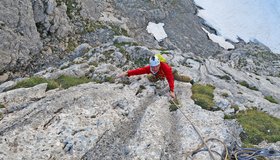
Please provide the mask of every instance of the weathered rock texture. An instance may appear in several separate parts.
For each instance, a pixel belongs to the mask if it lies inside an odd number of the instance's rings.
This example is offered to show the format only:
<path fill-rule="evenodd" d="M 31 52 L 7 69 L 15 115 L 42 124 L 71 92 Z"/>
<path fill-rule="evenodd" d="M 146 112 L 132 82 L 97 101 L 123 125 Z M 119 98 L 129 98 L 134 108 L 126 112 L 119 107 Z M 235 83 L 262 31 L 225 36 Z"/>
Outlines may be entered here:
<path fill-rule="evenodd" d="M 225 51 L 209 40 L 201 28 L 201 22 L 195 15 L 196 10 L 192 1 L 188 0 L 157 1 L 135 0 L 68 0 L 37 0 L 16 2 L 7 0 L 1 0 L 0 5 L 0 114 L 0 160 L 21 159 L 144 159 L 183 159 L 206 160 L 210 159 L 208 152 L 204 151 L 192 154 L 203 142 L 193 127 L 195 126 L 205 141 L 211 138 L 221 140 L 207 142 L 207 146 L 214 150 L 215 159 L 221 158 L 216 152 L 222 155 L 225 151 L 224 145 L 229 146 L 233 143 L 242 144 L 239 136 L 242 129 L 236 120 L 224 120 L 224 115 L 230 115 L 236 112 L 231 106 L 237 105 L 241 111 L 254 107 L 264 111 L 273 117 L 280 118 L 280 105 L 266 100 L 264 96 L 272 96 L 280 103 L 279 55 L 270 54 L 267 48 L 254 44 L 246 45 L 239 43 L 237 49 L 230 51 Z M 163 47 L 166 51 L 165 55 L 169 64 L 181 74 L 189 75 L 198 83 L 215 85 L 214 96 L 215 108 L 220 111 L 208 111 L 195 104 L 191 97 L 191 84 L 175 81 L 175 91 L 180 102 L 180 109 L 173 112 L 169 112 L 170 100 L 168 92 L 167 82 L 150 83 L 144 75 L 115 80 L 115 76 L 125 70 L 147 65 L 147 60 L 152 54 L 160 52 Z M 40 84 L 30 88 L 22 88 L 11 90 L 17 83 L 27 77 L 15 79 L 8 78 L 16 70 L 33 70 L 34 61 L 38 61 L 45 67 L 32 75 L 54 80 L 62 75 L 90 78 L 93 82 L 76 86 L 66 89 L 57 89 L 46 91 L 47 83 Z M 145 30 L 149 21 L 165 23 L 165 28 L 168 38 L 159 43 Z M 258 147 L 272 147 L 280 151 L 279 142 L 272 144 L 262 142 Z M 242 81 L 246 82 L 253 90 L 240 85 Z M 122 34 L 129 36 L 118 36 Z"/>
<path fill-rule="evenodd" d="M 0 47 L 0 73 L 7 71 L 16 69 L 18 67 L 26 67 L 31 59 L 33 55 L 38 54 L 42 46 L 39 35 L 37 31 L 34 19 L 34 16 L 32 8 L 32 4 L 30 0 L 16 1 L 2 0 L 0 3 Z"/>
<path fill-rule="evenodd" d="M 101 1 L 97 0 L 93 1 L 86 0 L 86 1 L 75 0 L 67 1 L 61 0 L 57 1 L 53 0 L 39 0 L 12 2 L 5 0 L 0 3 L 1 12 L 0 25 L 0 39 L 1 43 L 0 48 L 1 57 L 0 62 L 1 66 L 0 73 L 8 71 L 18 71 L 33 68 L 58 61 L 61 56 L 76 44 L 86 42 L 90 39 L 95 39 L 94 43 L 99 45 L 108 39 L 104 40 L 104 35 L 107 34 L 107 30 L 96 30 L 88 35 L 84 33 L 89 23 L 98 21 L 103 22 L 120 27 L 128 31 L 129 34 L 140 42 L 149 47 L 162 47 L 170 49 L 179 49 L 185 52 L 191 51 L 201 55 L 212 55 L 220 52 L 221 48 L 216 44 L 209 40 L 201 28 L 201 24 L 196 14 L 196 9 L 191 1 L 149 1 Z M 157 23 L 161 22 L 165 24 L 165 30 L 169 37 L 159 44 L 146 30 L 149 21 Z M 46 59 L 44 63 L 42 59 Z"/>
<path fill-rule="evenodd" d="M 109 19 L 113 22 L 121 24 L 125 28 L 129 29 L 130 33 L 134 37 L 139 41 L 150 47 L 154 47 L 158 44 L 152 36 L 148 32 L 147 34 L 146 28 L 149 22 L 160 23 L 165 23 L 164 28 L 168 36 L 160 45 L 172 49 L 180 49 L 184 52 L 192 51 L 198 54 L 205 55 L 215 54 L 221 50 L 219 46 L 208 39 L 201 27 L 201 23 L 199 22 L 199 18 L 195 15 L 196 11 L 196 7 L 191 0 L 177 0 L 171 1 L 167 0 L 159 1 L 133 1 L 129 0 L 121 1 L 115 0 L 117 1 L 112 1 L 107 4 L 110 8 L 106 10 L 103 10 L 102 15 L 99 19 Z M 85 6 L 85 10 L 88 10 L 89 5 Z M 119 19 L 119 21 L 115 21 L 115 19 Z"/>
<path fill-rule="evenodd" d="M 211 84 L 216 87 L 214 94 L 215 105 L 220 111 L 208 111 L 195 104 L 191 97 L 191 84 L 175 81 L 175 90 L 180 103 L 181 109 L 170 113 L 169 108 L 170 104 L 167 83 L 162 82 L 150 83 L 144 75 L 107 82 L 108 78 L 120 73 L 122 68 L 129 68 L 136 67 L 138 61 L 153 54 L 154 52 L 142 46 L 123 46 L 124 52 L 110 42 L 97 47 L 92 47 L 86 44 L 82 44 L 75 49 L 76 58 L 63 64 L 57 68 L 49 68 L 35 74 L 48 79 L 56 78 L 62 75 L 69 75 L 78 77 L 85 76 L 90 77 L 98 83 L 92 82 L 65 89 L 59 89 L 46 91 L 47 84 L 42 84 L 29 88 L 23 88 L 7 91 L 17 81 L 9 81 L 1 85 L 0 102 L 5 107 L 0 110 L 3 115 L 0 125 L 0 159 L 143 159 L 188 159 L 205 160 L 210 159 L 209 153 L 204 151 L 191 155 L 202 143 L 199 133 L 205 141 L 212 138 L 222 141 L 207 141 L 208 147 L 222 155 L 225 151 L 223 144 L 230 146 L 234 142 L 241 144 L 239 136 L 242 129 L 235 120 L 224 120 L 224 116 L 236 112 L 230 107 L 237 104 L 242 111 L 254 106 L 275 117 L 280 118 L 280 105 L 272 103 L 264 99 L 264 95 L 270 95 L 280 102 L 280 77 L 262 76 L 235 69 L 231 62 L 225 63 L 209 58 L 202 61 L 192 53 L 174 52 L 174 55 L 166 55 L 168 62 L 182 74 L 189 75 L 197 82 L 204 84 Z M 256 86 L 258 90 L 251 90 L 237 83 L 243 80 L 247 81 L 252 86 Z M 132 38 L 116 37 L 114 41 L 136 42 Z M 279 143 L 271 144 L 262 143 L 260 146 L 272 147 L 279 150 Z M 213 154 L 216 159 L 222 158 L 217 154 Z M 198 130 L 199 134 L 195 131 L 192 125 Z M 224 97 L 225 92 L 228 96 Z M 226 76 L 230 78 L 223 79 Z M 87 48 L 87 52 L 83 52 Z"/>

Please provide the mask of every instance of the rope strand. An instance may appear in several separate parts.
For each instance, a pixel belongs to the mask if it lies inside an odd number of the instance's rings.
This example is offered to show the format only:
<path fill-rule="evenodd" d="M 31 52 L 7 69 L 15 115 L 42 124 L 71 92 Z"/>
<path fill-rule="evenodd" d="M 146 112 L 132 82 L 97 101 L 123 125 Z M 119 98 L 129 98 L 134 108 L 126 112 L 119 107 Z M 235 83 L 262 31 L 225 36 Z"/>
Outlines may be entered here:
<path fill-rule="evenodd" d="M 210 149 L 206 143 L 198 130 L 194 125 L 190 119 L 182 112 L 178 106 L 174 101 L 173 99 L 171 100 L 177 108 L 182 114 L 190 123 L 199 136 L 201 140 L 206 147 L 209 153 L 212 160 L 215 160 L 214 156 Z"/>

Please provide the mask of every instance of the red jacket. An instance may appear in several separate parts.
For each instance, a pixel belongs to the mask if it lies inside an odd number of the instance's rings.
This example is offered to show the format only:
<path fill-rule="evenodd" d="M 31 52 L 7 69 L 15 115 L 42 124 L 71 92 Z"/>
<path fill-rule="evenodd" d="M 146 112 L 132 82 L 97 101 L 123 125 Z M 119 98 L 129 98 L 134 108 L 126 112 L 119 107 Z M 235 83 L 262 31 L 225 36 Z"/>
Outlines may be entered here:
<path fill-rule="evenodd" d="M 160 66 L 159 71 L 155 74 L 156 78 L 162 79 L 166 78 L 169 84 L 170 90 L 170 91 L 174 92 L 174 77 L 172 73 L 172 68 L 166 63 L 160 62 Z M 127 71 L 128 75 L 129 76 L 145 74 L 149 74 L 152 73 L 150 69 L 150 66 L 144 66 L 146 67 L 139 68 L 132 70 Z"/>

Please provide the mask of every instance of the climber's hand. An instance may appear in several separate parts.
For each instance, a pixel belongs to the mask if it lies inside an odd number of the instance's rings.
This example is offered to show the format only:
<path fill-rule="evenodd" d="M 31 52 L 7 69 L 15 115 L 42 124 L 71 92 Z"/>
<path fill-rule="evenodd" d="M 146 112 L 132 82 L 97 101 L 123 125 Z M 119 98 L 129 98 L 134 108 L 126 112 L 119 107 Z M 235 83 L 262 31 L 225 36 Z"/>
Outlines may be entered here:
<path fill-rule="evenodd" d="M 126 72 L 124 72 L 116 76 L 116 78 L 122 78 L 128 75 L 128 73 Z"/>
<path fill-rule="evenodd" d="M 174 91 L 170 91 L 170 95 L 174 100 L 176 97 Z"/>

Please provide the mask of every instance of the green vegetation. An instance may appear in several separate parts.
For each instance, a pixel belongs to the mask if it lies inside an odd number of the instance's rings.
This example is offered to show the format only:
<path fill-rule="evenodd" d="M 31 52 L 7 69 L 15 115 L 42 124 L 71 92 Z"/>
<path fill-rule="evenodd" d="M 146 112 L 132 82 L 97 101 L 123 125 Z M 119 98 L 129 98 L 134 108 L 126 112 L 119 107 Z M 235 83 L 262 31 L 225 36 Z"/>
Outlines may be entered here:
<path fill-rule="evenodd" d="M 277 57 L 274 53 L 270 52 L 267 52 L 269 51 L 265 52 L 264 51 L 262 52 L 249 52 L 249 54 L 259 58 L 267 59 L 274 60 L 279 60 L 278 55 Z"/>
<path fill-rule="evenodd" d="M 237 83 L 239 83 L 239 84 L 248 88 L 252 90 L 258 91 L 258 87 L 257 89 L 255 86 L 251 86 L 245 81 L 241 81 Z"/>
<path fill-rule="evenodd" d="M 6 107 L 2 104 L 0 104 L 0 108 L 4 108 Z"/>
<path fill-rule="evenodd" d="M 237 83 L 239 83 L 239 84 L 248 88 L 249 88 L 249 84 L 245 81 L 241 81 Z"/>
<path fill-rule="evenodd" d="M 247 65 L 247 61 L 246 58 L 241 57 L 241 58 L 238 59 L 238 65 L 236 65 L 240 68 L 241 68 Z"/>
<path fill-rule="evenodd" d="M 264 98 L 272 103 L 278 104 L 278 102 L 271 96 L 265 96 Z"/>
<path fill-rule="evenodd" d="M 256 145 L 265 140 L 269 143 L 273 143 L 279 141 L 280 141 L 280 119 L 270 116 L 267 114 L 263 112 L 261 112 L 256 109 L 251 109 L 246 111 L 240 112 L 237 114 L 237 118 L 238 122 L 243 126 L 244 132 L 243 136 L 241 136 L 242 141 L 244 144 L 244 146 Z"/>
<path fill-rule="evenodd" d="M 190 82 L 191 80 L 191 78 L 187 76 L 183 75 L 180 75 L 177 70 L 174 70 L 173 72 L 174 80 L 182 82 Z"/>
<path fill-rule="evenodd" d="M 164 49 L 165 48 L 160 48 L 156 50 L 160 51 L 158 52 L 163 55 L 164 54 L 170 54 L 170 50 Z M 152 49 L 154 48 L 150 48 L 148 49 Z"/>
<path fill-rule="evenodd" d="M 105 82 L 114 83 L 115 81 L 115 77 L 111 76 L 106 76 L 108 75 L 102 76 L 100 75 L 98 76 L 92 79 L 94 80 L 91 80 L 97 83 L 101 83 Z"/>
<path fill-rule="evenodd" d="M 134 59 L 134 63 L 136 67 L 142 67 L 148 64 L 149 64 L 149 62 L 148 58 L 140 58 L 135 60 Z"/>
<path fill-rule="evenodd" d="M 69 76 L 62 75 L 62 77 L 61 75 L 58 79 L 54 80 L 59 84 L 59 86 L 62 88 L 66 89 L 70 87 L 85 83 L 91 82 L 91 80 L 86 77 L 80 77 L 80 78 Z"/>
<path fill-rule="evenodd" d="M 6 107 L 2 104 L 0 104 L 0 108 L 4 108 Z"/>
<path fill-rule="evenodd" d="M 181 82 L 191 82 L 191 81 L 190 77 L 183 75 L 177 75 L 179 74 L 175 75 L 174 73 L 174 79 Z"/>
<path fill-rule="evenodd" d="M 238 105 L 234 105 L 230 107 L 233 108 L 235 113 L 238 111 L 239 111 L 239 106 Z"/>
<path fill-rule="evenodd" d="M 207 84 L 208 85 L 194 84 L 192 87 L 192 94 L 191 98 L 194 100 L 195 104 L 199 105 L 200 106 L 204 109 L 213 111 L 217 109 L 212 108 L 215 106 L 213 105 L 215 105 L 213 100 L 214 96 L 213 92 L 214 92 L 215 87 L 211 85 Z"/>
<path fill-rule="evenodd" d="M 82 33 L 94 32 L 98 30 L 96 29 L 102 29 L 100 28 L 108 29 L 112 30 L 115 34 L 116 35 L 122 35 L 129 36 L 127 31 L 119 26 L 113 24 L 105 25 L 107 24 L 100 22 L 102 21 L 94 21 L 87 19 L 85 19 L 81 18 L 80 14 L 81 8 L 79 4 L 76 0 L 56 0 L 57 4 L 57 6 L 61 6 L 63 2 L 67 7 L 67 11 L 66 12 L 68 17 L 72 20 L 76 18 L 80 18 L 84 24 L 84 31 L 83 29 Z"/>
<path fill-rule="evenodd" d="M 0 122 L 3 118 L 3 114 L 4 113 L 0 112 Z M 6 108 L 5 107 L 4 105 L 0 103 L 0 109 L 2 108 Z"/>
<path fill-rule="evenodd" d="M 93 61 L 87 64 L 94 66 L 94 67 L 91 68 L 91 72 L 95 71 L 93 70 L 95 69 L 93 68 L 98 66 L 98 61 Z"/>
<path fill-rule="evenodd" d="M 222 93 L 223 98 L 224 97 L 228 97 L 229 96 L 228 93 Z"/>
<path fill-rule="evenodd" d="M 169 108 L 170 112 L 175 111 L 179 108 L 178 107 L 180 108 L 180 104 L 178 99 L 176 97 L 174 100 L 170 100 L 169 103 L 170 103 Z"/>
<path fill-rule="evenodd" d="M 234 115 L 230 115 L 226 114 L 225 116 L 224 114 L 224 119 L 226 119 L 230 120 L 231 119 L 235 119 L 237 117 Z"/>
<path fill-rule="evenodd" d="M 236 118 L 236 114 L 226 114 L 225 116 L 224 114 L 224 119 L 235 119 Z M 239 106 L 237 105 L 232 105 L 230 108 L 234 109 L 234 113 L 237 113 L 235 112 L 239 111 Z"/>
<path fill-rule="evenodd" d="M 104 82 L 114 83 L 115 82 L 115 78 L 111 76 L 107 77 L 105 77 Z"/>
<path fill-rule="evenodd" d="M 128 52 L 122 47 L 119 48 L 119 52 L 120 52 L 125 55 L 126 55 L 126 57 L 129 61 L 130 58 Z"/>
<path fill-rule="evenodd" d="M 108 59 L 112 58 L 112 56 L 113 52 L 114 54 L 114 50 L 108 50 L 101 53 L 106 57 L 104 58 Z"/>
<path fill-rule="evenodd" d="M 28 79 L 18 82 L 16 86 L 13 88 L 11 89 L 23 88 L 27 88 L 35 86 L 42 83 L 47 83 L 47 90 L 49 90 L 57 88 L 62 88 L 66 89 L 72 86 L 75 86 L 83 83 L 87 83 L 91 81 L 91 80 L 85 77 L 77 78 L 78 77 L 66 76 L 63 75 L 58 78 L 53 80 L 49 80 L 44 78 L 38 77 L 32 77 Z"/>
<path fill-rule="evenodd" d="M 114 45 L 118 48 L 120 48 L 126 45 L 131 46 L 138 46 L 138 43 L 134 42 L 123 42 L 119 43 L 114 43 Z"/>
<path fill-rule="evenodd" d="M 110 28 L 115 34 L 116 35 L 123 35 L 129 37 L 128 32 L 124 29 L 118 26 L 112 24 L 111 23 Z"/>
<path fill-rule="evenodd" d="M 102 22 L 98 21 L 92 21 L 88 20 L 87 22 L 86 20 L 86 23 L 84 27 L 85 32 L 94 32 L 98 29 L 105 28 L 107 28 Z"/>
<path fill-rule="evenodd" d="M 27 88 L 35 86 L 42 83 L 46 83 L 48 84 L 47 86 L 47 90 L 49 90 L 54 89 L 59 87 L 59 85 L 56 81 L 52 80 L 48 80 L 44 78 L 38 77 L 34 76 L 36 77 L 32 77 L 28 79 L 18 82 L 15 87 L 11 88 L 13 89 L 22 88 Z"/>
<path fill-rule="evenodd" d="M 124 29 L 120 27 L 113 24 L 109 24 L 109 26 L 104 23 L 100 21 L 85 20 L 84 31 L 84 33 L 91 32 L 95 32 L 99 29 L 109 29 L 113 31 L 115 35 L 123 35 L 128 37 L 129 36 L 127 31 Z"/>
<path fill-rule="evenodd" d="M 75 49 L 78 45 L 76 41 L 77 40 L 75 40 L 72 38 L 70 38 L 68 42 L 67 49 L 66 47 L 66 52 L 71 52 L 75 50 Z"/>
<path fill-rule="evenodd" d="M 78 2 L 77 4 L 76 0 L 56 0 L 57 6 L 63 5 L 62 4 L 62 2 L 65 3 L 66 7 L 67 5 L 67 12 L 66 10 L 67 16 L 71 19 L 73 19 L 75 15 L 79 15 L 79 13 L 81 9 L 81 8 L 76 7 L 78 6 Z"/>

